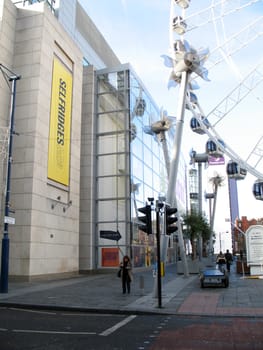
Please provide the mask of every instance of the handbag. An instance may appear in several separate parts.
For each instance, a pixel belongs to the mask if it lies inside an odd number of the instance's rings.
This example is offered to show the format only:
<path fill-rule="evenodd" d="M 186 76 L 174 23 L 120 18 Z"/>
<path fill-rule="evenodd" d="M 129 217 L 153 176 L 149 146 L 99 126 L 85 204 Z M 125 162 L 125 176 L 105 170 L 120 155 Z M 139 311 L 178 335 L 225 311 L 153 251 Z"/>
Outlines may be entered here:
<path fill-rule="evenodd" d="M 119 269 L 117 273 L 117 277 L 120 278 L 121 276 L 121 269 Z"/>

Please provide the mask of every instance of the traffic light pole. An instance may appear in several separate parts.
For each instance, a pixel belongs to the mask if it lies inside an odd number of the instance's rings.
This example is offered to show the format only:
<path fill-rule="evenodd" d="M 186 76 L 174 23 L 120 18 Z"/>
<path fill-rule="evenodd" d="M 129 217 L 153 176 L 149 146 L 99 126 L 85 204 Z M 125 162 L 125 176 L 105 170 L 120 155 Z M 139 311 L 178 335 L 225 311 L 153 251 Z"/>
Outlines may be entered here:
<path fill-rule="evenodd" d="M 157 278 L 158 296 L 158 307 L 161 308 L 162 306 L 162 293 L 161 274 L 161 257 L 160 238 L 160 222 L 159 217 L 160 213 L 160 209 L 157 203 L 156 210 L 156 231 L 157 249 Z"/>

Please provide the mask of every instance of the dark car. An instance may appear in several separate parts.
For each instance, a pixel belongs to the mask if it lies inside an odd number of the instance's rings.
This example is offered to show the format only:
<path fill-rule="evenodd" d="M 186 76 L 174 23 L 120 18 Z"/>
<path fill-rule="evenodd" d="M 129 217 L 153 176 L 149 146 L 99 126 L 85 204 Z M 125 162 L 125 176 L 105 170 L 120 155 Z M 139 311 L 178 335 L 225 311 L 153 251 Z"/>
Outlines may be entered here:
<path fill-rule="evenodd" d="M 200 284 L 201 288 L 208 287 L 214 287 L 219 286 L 227 288 L 229 285 L 229 278 L 228 274 L 224 268 L 219 269 L 217 268 L 210 268 L 204 270 L 200 272 Z"/>

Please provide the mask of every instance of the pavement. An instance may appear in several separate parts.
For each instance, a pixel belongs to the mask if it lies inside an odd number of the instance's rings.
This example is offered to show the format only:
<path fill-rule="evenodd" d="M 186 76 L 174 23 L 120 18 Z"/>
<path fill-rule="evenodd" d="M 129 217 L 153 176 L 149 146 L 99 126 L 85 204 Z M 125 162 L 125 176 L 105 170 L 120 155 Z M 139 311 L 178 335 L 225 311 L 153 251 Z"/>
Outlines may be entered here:
<path fill-rule="evenodd" d="M 131 294 L 122 294 L 121 281 L 117 276 L 117 271 L 90 275 L 76 275 L 62 279 L 33 281 L 29 282 L 9 281 L 8 293 L 0 293 L 0 306 L 33 309 L 59 309 L 82 312 L 113 313 L 142 314 L 157 314 L 218 316 L 263 317 L 263 279 L 259 276 L 243 276 L 235 272 L 235 265 L 231 265 L 231 271 L 229 275 L 229 288 L 215 287 L 200 288 L 199 274 L 191 274 L 187 277 L 176 273 L 176 264 L 166 266 L 165 276 L 161 278 L 162 292 L 158 295 L 157 281 L 153 274 L 152 268 L 134 270 L 134 276 L 131 286 Z"/>

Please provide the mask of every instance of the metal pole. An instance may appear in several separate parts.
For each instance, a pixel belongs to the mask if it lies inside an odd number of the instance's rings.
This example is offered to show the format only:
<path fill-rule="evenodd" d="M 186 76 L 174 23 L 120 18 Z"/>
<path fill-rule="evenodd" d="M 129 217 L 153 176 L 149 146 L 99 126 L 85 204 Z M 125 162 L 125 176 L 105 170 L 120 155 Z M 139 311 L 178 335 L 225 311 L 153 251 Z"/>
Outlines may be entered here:
<path fill-rule="evenodd" d="M 210 232 L 209 247 L 209 254 L 212 258 L 213 254 L 213 234 L 215 218 L 215 212 L 216 208 L 217 196 L 218 185 L 216 184 L 215 183 L 214 190 L 214 199 L 213 204 L 212 215 L 210 224 L 211 234 Z"/>
<path fill-rule="evenodd" d="M 243 257 L 242 259 L 242 263 L 241 261 L 242 267 L 242 277 L 244 280 L 245 276 L 244 265 Z"/>
<path fill-rule="evenodd" d="M 169 179 L 167 194 L 167 202 L 173 207 L 177 208 L 176 187 L 177 176 L 179 164 L 181 145 L 182 136 L 183 132 L 183 125 L 184 121 L 185 105 L 187 88 L 189 73 L 187 72 L 182 72 L 181 84 L 180 86 L 178 102 L 178 109 L 176 127 L 174 145 L 170 168 Z M 180 249 L 180 253 L 184 269 L 184 274 L 186 278 L 189 274 L 184 245 L 182 229 L 180 221 L 180 216 L 178 210 L 178 241 Z"/>
<path fill-rule="evenodd" d="M 161 263 L 160 244 L 160 226 L 159 213 L 160 209 L 158 205 L 157 204 L 156 213 L 156 224 L 157 228 L 156 230 L 157 248 L 157 275 L 158 293 L 158 307 L 161 308 L 162 306 L 162 294 L 161 275 Z"/>
<path fill-rule="evenodd" d="M 202 163 L 198 162 L 198 212 L 201 217 L 202 214 Z M 202 232 L 199 232 L 198 242 L 198 246 L 199 260 L 203 259 L 202 258 L 203 242 L 202 236 Z"/>
<path fill-rule="evenodd" d="M 14 129 L 15 102 L 16 92 L 16 81 L 20 79 L 20 76 L 13 76 L 8 79 L 12 82 L 11 96 L 10 115 L 10 123 L 9 146 L 8 154 L 7 175 L 6 185 L 5 204 L 5 211 L 4 230 L 4 234 L 2 240 L 2 247 L 1 270 L 0 293 L 8 293 L 8 282 L 9 260 L 9 246 L 8 225 L 8 221 L 10 205 L 11 172 L 12 156 L 12 149 Z"/>

